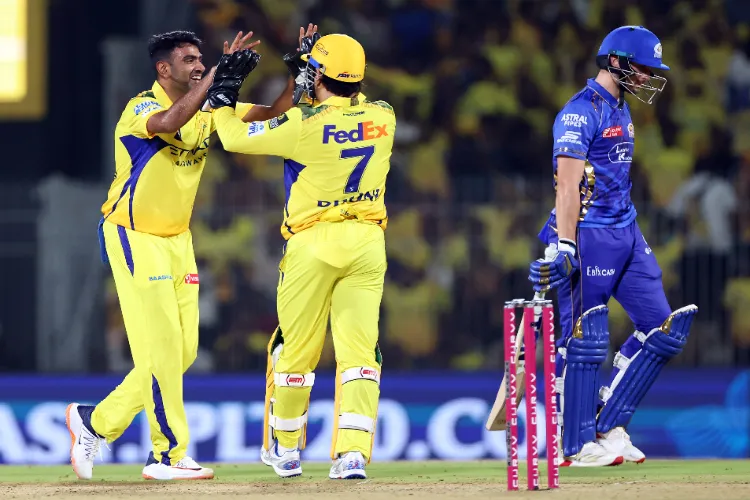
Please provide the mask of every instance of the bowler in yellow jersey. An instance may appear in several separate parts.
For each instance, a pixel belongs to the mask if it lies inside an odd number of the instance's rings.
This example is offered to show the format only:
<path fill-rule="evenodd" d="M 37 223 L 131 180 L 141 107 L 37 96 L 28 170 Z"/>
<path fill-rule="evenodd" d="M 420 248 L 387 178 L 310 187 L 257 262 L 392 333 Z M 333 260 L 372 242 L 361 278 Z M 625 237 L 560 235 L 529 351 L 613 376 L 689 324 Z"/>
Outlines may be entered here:
<path fill-rule="evenodd" d="M 283 156 L 286 196 L 281 234 L 288 240 L 280 266 L 277 302 L 279 325 L 269 344 L 264 442 L 260 458 L 281 477 L 301 475 L 300 450 L 304 448 L 308 403 L 315 377 L 314 371 L 320 357 L 330 316 L 337 366 L 336 394 L 330 478 L 366 478 L 365 467 L 371 456 L 378 407 L 381 358 L 377 344 L 380 306 L 386 269 L 384 233 L 388 220 L 384 199 L 396 124 L 393 108 L 383 101 L 369 101 L 360 91 L 365 69 L 365 53 L 360 43 L 347 35 L 334 34 L 321 37 L 304 57 L 307 65 L 298 81 L 305 89 L 313 104 L 296 107 L 270 120 L 242 124 L 232 107 L 221 104 L 236 97 L 215 85 L 208 91 L 222 145 L 230 152 Z"/>
<path fill-rule="evenodd" d="M 103 207 L 99 233 L 103 260 L 111 265 L 135 367 L 117 388 L 95 407 L 73 403 L 66 409 L 66 421 L 72 439 L 71 462 L 79 479 L 90 479 L 101 438 L 112 442 L 119 437 L 142 409 L 146 410 L 153 447 L 142 475 L 148 479 L 213 479 L 213 470 L 200 466 L 186 454 L 189 434 L 183 399 L 183 374 L 197 357 L 199 315 L 198 311 L 199 279 L 189 227 L 194 202 L 209 146 L 209 138 L 215 127 L 212 112 L 199 111 L 217 71 L 215 66 L 203 77 L 205 69 L 200 51 L 201 41 L 191 32 L 179 31 L 153 36 L 149 44 L 149 52 L 158 76 L 151 89 L 138 95 L 127 104 L 115 129 L 116 174 Z M 276 115 L 278 108 L 242 104 L 235 107 L 239 118 L 249 120 Z M 230 47 L 225 41 L 224 54 L 255 54 L 250 50 L 260 42 L 247 43 L 253 32 L 245 36 L 240 32 Z M 282 110 L 290 108 L 293 83 L 290 79 L 290 84 L 278 102 Z M 247 73 L 258 63 L 256 58 Z"/>

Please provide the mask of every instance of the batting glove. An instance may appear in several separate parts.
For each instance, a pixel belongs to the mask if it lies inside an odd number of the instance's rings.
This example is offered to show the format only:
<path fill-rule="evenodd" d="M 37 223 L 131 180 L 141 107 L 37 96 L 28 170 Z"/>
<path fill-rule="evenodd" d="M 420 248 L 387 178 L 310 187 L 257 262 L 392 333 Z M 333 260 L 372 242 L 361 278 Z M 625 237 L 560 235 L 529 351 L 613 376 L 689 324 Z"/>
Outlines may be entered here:
<path fill-rule="evenodd" d="M 577 256 L 577 247 L 574 241 L 566 239 L 560 239 L 557 245 L 556 252 L 548 254 L 542 259 L 538 259 L 531 263 L 529 279 L 533 284 L 534 292 L 545 292 L 557 287 L 562 283 L 571 278 L 579 269 L 579 262 Z"/>

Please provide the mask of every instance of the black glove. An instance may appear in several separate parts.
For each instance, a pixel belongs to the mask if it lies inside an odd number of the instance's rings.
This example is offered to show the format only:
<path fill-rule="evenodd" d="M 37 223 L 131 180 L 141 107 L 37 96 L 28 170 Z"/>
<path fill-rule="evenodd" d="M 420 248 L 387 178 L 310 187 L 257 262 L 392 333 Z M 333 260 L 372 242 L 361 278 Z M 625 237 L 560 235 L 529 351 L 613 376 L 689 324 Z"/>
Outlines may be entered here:
<path fill-rule="evenodd" d="M 296 80 L 299 75 L 307 67 L 307 63 L 300 58 L 304 54 L 310 54 L 312 49 L 315 44 L 322 36 L 316 31 L 311 37 L 302 37 L 301 46 L 296 52 L 283 55 L 283 61 L 287 66 L 292 77 Z"/>
<path fill-rule="evenodd" d="M 309 80 L 314 78 L 309 74 L 308 63 L 302 60 L 302 54 L 310 54 L 312 49 L 315 44 L 322 36 L 316 31 L 311 37 L 302 37 L 301 46 L 295 53 L 288 53 L 283 56 L 283 60 L 292 76 L 295 80 L 295 86 L 293 96 L 293 104 L 297 105 L 306 91 L 311 94 L 312 85 Z M 309 95 L 310 99 L 315 96 Z"/>
<path fill-rule="evenodd" d="M 207 92 L 207 96 L 210 106 L 215 109 L 225 106 L 235 107 L 237 101 L 240 89 L 244 80 L 255 68 L 260 60 L 261 56 L 250 49 L 246 49 L 229 54 L 224 54 L 220 60 L 215 73 L 213 83 Z"/>

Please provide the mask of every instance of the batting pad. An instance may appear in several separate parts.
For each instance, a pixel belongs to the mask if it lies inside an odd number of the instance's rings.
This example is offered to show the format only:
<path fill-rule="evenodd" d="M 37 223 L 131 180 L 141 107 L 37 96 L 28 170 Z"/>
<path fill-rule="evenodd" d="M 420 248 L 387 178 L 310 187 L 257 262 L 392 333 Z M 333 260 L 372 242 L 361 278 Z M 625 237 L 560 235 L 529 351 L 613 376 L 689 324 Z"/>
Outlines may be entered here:
<path fill-rule="evenodd" d="M 341 371 L 337 366 L 334 407 L 334 418 L 330 453 L 332 461 L 336 459 L 338 454 L 337 449 L 340 430 L 350 430 L 369 433 L 369 450 L 362 450 L 369 464 L 371 459 L 377 420 L 377 398 L 374 403 L 375 412 L 371 416 L 356 412 L 341 412 L 344 386 L 350 384 L 349 395 L 353 395 L 351 390 L 357 388 L 356 396 L 364 398 L 373 397 L 379 398 L 380 373 L 382 364 L 382 357 L 379 349 L 376 345 L 376 355 L 377 367 L 354 367 Z M 377 386 L 377 395 L 373 395 L 367 387 L 360 384 L 369 384 L 374 382 Z"/>
<path fill-rule="evenodd" d="M 635 336 L 641 343 L 643 347 L 629 358 L 618 352 L 614 360 L 614 366 L 618 371 L 610 387 L 602 387 L 599 394 L 601 400 L 604 405 L 599 414 L 597 422 L 597 432 L 604 433 L 615 427 L 626 427 L 644 396 L 658 376 L 662 368 L 671 359 L 680 353 L 686 343 L 691 324 L 698 310 L 697 306 L 691 304 L 673 312 L 660 327 L 652 330 L 647 334 L 636 332 Z"/>
<path fill-rule="evenodd" d="M 608 317 L 608 307 L 601 305 L 585 311 L 577 321 L 573 334 L 568 341 L 565 348 L 565 367 L 563 373 L 563 388 L 564 398 L 562 406 L 563 418 L 563 448 L 564 456 L 569 457 L 575 456 L 586 443 L 595 441 L 596 429 L 597 387 L 599 387 L 599 370 L 606 358 L 609 346 Z"/>
<path fill-rule="evenodd" d="M 300 450 L 304 449 L 306 443 L 307 411 L 309 407 L 309 389 L 307 389 L 307 400 L 302 414 L 291 418 L 282 418 L 274 414 L 274 405 L 276 401 L 278 388 L 310 388 L 314 385 L 315 373 L 300 374 L 294 373 L 275 373 L 275 367 L 283 348 L 283 336 L 279 326 L 272 337 L 268 347 L 268 360 L 266 378 L 265 409 L 264 414 L 264 429 L 263 450 L 269 450 L 277 436 L 277 432 L 292 432 L 302 430 L 297 445 Z"/>

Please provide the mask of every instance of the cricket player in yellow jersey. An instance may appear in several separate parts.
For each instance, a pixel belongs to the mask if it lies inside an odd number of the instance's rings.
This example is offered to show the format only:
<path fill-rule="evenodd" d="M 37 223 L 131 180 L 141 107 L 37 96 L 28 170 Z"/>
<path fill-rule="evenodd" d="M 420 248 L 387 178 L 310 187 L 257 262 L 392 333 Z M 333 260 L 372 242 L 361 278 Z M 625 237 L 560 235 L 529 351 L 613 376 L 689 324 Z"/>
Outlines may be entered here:
<path fill-rule="evenodd" d="M 191 32 L 172 32 L 152 37 L 148 47 L 158 77 L 151 90 L 140 94 L 128 103 L 115 129 L 116 174 L 103 207 L 99 231 L 103 260 L 111 265 L 135 366 L 120 385 L 95 407 L 73 403 L 67 407 L 66 420 L 71 436 L 71 461 L 78 478 L 90 479 L 101 438 L 112 442 L 121 435 L 140 411 L 146 409 L 153 447 L 143 473 L 146 479 L 213 479 L 213 470 L 200 466 L 186 454 L 189 435 L 183 400 L 182 376 L 196 358 L 198 343 L 198 274 L 189 227 L 194 201 L 206 159 L 210 136 L 215 127 L 211 112 L 199 112 L 210 84 L 218 82 L 239 90 L 243 79 L 232 76 L 234 71 L 246 75 L 256 66 L 260 56 L 251 50 L 259 41 L 246 45 L 251 33 L 243 37 L 241 31 L 232 45 L 225 43 L 225 53 L 218 66 L 211 69 L 205 79 L 199 39 Z M 272 107 L 240 105 L 235 111 L 246 120 L 273 111 Z M 290 108 L 294 84 L 292 80 L 284 100 Z"/>
<path fill-rule="evenodd" d="M 386 263 L 384 232 L 388 220 L 384 199 L 396 124 L 393 108 L 383 101 L 370 102 L 360 90 L 365 71 L 365 54 L 361 45 L 348 35 L 334 34 L 319 38 L 309 54 L 301 55 L 307 64 L 298 81 L 306 90 L 314 105 L 295 107 L 273 119 L 245 124 L 234 114 L 235 93 L 214 83 L 208 93 L 220 138 L 225 149 L 232 152 L 280 156 L 285 159 L 286 200 L 281 234 L 288 240 L 280 266 L 277 301 L 279 324 L 269 343 L 264 444 L 261 453 L 262 461 L 283 477 L 301 475 L 300 451 L 305 445 L 306 412 L 330 317 L 337 363 L 335 408 L 330 478 L 366 478 L 365 465 L 371 457 L 378 406 L 381 358 L 377 344 L 379 317 Z"/>

